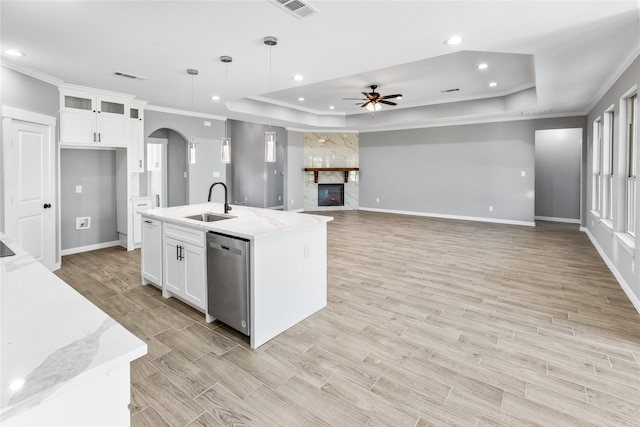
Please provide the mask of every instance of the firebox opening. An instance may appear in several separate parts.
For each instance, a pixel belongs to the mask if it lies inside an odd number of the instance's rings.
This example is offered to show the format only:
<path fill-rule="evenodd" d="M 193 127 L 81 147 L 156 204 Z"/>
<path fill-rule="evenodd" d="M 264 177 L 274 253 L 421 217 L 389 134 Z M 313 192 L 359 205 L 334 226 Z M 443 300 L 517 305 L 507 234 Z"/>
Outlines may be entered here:
<path fill-rule="evenodd" d="M 344 206 L 344 184 L 318 184 L 318 206 Z"/>

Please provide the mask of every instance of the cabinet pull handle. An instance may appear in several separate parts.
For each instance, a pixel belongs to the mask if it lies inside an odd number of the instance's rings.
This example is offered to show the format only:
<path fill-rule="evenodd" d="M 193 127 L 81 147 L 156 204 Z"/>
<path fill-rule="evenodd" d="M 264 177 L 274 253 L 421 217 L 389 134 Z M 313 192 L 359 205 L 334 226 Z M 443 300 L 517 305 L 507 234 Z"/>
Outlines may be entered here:
<path fill-rule="evenodd" d="M 101 142 L 101 133 L 98 133 L 98 142 Z"/>
<path fill-rule="evenodd" d="M 139 167 L 142 167 L 142 160 L 139 160 Z"/>
<path fill-rule="evenodd" d="M 146 220 L 143 222 L 150 224 L 152 224 L 152 221 L 148 220 Z"/>
<path fill-rule="evenodd" d="M 94 132 L 93 135 L 93 142 L 96 142 L 96 132 Z"/>
<path fill-rule="evenodd" d="M 180 260 L 183 260 L 184 258 L 183 252 L 184 248 L 183 246 L 180 246 Z"/>
<path fill-rule="evenodd" d="M 178 245 L 176 245 L 176 258 L 179 262 L 180 258 L 180 252 L 179 250 L 180 246 Z"/>

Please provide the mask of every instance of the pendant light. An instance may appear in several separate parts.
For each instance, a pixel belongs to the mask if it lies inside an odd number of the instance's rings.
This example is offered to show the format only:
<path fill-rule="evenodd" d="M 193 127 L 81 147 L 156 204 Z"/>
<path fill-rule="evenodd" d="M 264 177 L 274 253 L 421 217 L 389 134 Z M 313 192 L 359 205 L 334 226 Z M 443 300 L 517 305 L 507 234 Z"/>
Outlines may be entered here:
<path fill-rule="evenodd" d="M 231 145 L 230 147 L 231 139 L 227 134 L 228 116 L 225 119 L 225 136 L 221 140 L 222 143 L 221 148 L 221 163 L 226 164 L 231 164 Z M 232 57 L 228 56 L 221 56 L 219 60 L 225 64 L 225 103 L 228 103 L 227 96 L 228 74 L 228 64 L 232 62 Z"/>
<path fill-rule="evenodd" d="M 190 164 L 196 164 L 196 143 L 194 137 L 194 133 L 193 118 L 192 120 L 191 133 L 191 137 L 188 146 L 188 160 Z M 187 69 L 187 73 L 191 76 L 191 109 L 193 114 L 194 108 L 194 76 L 198 75 L 198 69 Z"/>
<path fill-rule="evenodd" d="M 269 162 L 271 163 L 276 161 L 276 137 L 277 135 L 275 131 L 273 131 L 270 123 L 269 130 L 265 132 L 264 136 L 265 148 L 265 162 Z M 277 38 L 272 36 L 266 36 L 263 40 L 265 45 L 269 46 L 269 92 L 271 92 L 271 74 L 272 70 L 271 51 L 271 47 L 277 45 Z M 269 118 L 271 115 L 271 103 L 269 103 Z"/>

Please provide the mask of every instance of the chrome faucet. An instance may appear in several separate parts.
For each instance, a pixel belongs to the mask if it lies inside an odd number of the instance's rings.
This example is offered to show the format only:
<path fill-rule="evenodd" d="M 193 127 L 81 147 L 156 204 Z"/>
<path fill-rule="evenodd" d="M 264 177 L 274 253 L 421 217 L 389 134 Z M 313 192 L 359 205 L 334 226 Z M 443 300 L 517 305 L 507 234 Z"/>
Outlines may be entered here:
<path fill-rule="evenodd" d="M 224 214 L 228 214 L 231 209 L 227 201 L 227 186 L 222 182 L 214 182 L 210 187 L 208 195 L 208 202 L 211 202 L 211 197 L 213 188 L 218 184 L 222 185 L 224 188 Z"/>

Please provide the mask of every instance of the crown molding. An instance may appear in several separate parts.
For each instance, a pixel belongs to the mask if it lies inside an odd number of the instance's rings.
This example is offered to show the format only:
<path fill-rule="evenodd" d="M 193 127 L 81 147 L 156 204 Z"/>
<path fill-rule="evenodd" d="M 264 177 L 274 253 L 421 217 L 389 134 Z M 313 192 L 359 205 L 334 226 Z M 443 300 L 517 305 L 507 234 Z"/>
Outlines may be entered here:
<path fill-rule="evenodd" d="M 145 106 L 145 111 L 153 111 L 171 114 L 181 115 L 185 116 L 205 118 L 214 120 L 225 121 L 227 120 L 227 117 L 216 115 L 179 109 L 159 106 L 150 104 Z"/>
<path fill-rule="evenodd" d="M 585 108 L 587 115 L 607 93 L 626 70 L 640 54 L 640 36 L 631 48 L 618 64 L 613 68 L 612 72 L 599 91 L 595 93 L 590 101 Z"/>
<path fill-rule="evenodd" d="M 20 65 L 14 62 L 10 61 L 3 57 L 0 62 L 0 66 L 4 67 L 28 76 L 56 86 L 64 84 L 63 80 L 58 78 L 26 66 Z"/>

